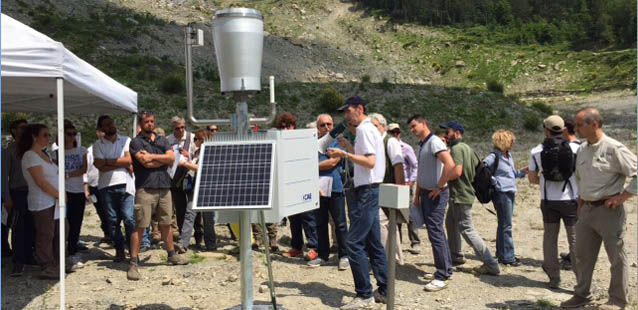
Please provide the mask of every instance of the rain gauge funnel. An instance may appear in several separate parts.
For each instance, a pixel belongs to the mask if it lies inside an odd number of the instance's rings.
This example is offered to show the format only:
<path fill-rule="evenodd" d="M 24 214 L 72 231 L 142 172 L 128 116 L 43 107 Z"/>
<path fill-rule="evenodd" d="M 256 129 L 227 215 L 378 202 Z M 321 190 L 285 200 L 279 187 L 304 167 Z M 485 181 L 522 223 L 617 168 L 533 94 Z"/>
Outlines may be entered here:
<path fill-rule="evenodd" d="M 243 8 L 232 8 L 218 11 L 214 15 L 212 28 L 214 44 L 221 83 L 221 92 L 252 91 L 261 91 L 261 72 L 263 41 L 263 15 L 258 10 Z"/>

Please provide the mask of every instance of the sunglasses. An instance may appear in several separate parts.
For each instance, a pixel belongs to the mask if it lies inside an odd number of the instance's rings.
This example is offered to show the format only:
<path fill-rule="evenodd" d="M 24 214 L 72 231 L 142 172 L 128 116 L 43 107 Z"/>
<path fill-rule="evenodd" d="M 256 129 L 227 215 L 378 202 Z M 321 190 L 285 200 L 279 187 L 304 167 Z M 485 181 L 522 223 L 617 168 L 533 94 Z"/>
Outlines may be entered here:
<path fill-rule="evenodd" d="M 178 126 L 180 127 L 175 127 L 175 129 L 185 129 L 185 126 Z"/>
<path fill-rule="evenodd" d="M 196 137 L 192 140 L 196 142 L 197 141 L 203 141 L 203 139 Z"/>
<path fill-rule="evenodd" d="M 216 132 L 218 131 L 218 128 L 214 127 L 216 128 L 209 128 L 209 131 Z"/>
<path fill-rule="evenodd" d="M 317 125 L 320 127 L 325 127 L 323 126 L 328 127 L 333 126 L 333 123 L 324 123 Z"/>

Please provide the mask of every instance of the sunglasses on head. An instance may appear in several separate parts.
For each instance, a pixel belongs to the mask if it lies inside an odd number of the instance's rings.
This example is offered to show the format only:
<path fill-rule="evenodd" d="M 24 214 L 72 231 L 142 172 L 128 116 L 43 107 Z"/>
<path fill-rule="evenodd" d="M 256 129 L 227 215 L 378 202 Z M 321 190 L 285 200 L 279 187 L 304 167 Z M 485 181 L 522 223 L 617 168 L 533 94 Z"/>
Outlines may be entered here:
<path fill-rule="evenodd" d="M 154 115 L 153 112 L 154 111 L 148 110 L 143 110 L 140 112 L 139 113 L 140 116 L 147 115 Z"/>

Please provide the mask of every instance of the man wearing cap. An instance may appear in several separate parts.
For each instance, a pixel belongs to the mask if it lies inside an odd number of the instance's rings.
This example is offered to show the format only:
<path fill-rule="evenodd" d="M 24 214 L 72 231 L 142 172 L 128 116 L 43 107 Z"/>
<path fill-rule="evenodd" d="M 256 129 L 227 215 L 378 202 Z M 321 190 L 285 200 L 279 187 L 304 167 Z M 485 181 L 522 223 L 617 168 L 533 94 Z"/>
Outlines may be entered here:
<path fill-rule="evenodd" d="M 398 140 L 401 146 L 402 155 L 404 160 L 404 172 L 405 182 L 410 188 L 410 202 L 413 202 L 414 186 L 416 181 L 417 169 L 418 166 L 416 156 L 411 145 L 408 144 L 401 140 L 401 130 L 399 124 L 395 123 L 388 124 L 388 132 L 390 135 Z M 413 254 L 419 254 L 418 246 L 420 241 L 416 227 L 414 227 L 413 221 L 410 217 L 408 224 L 408 237 L 410 241 L 411 248 L 409 251 Z M 399 224 L 399 231 L 401 231 L 401 224 Z"/>
<path fill-rule="evenodd" d="M 577 280 L 573 298 L 561 303 L 561 307 L 572 308 L 580 307 L 592 301 L 591 280 L 602 242 L 611 265 L 611 276 L 609 288 L 609 301 L 598 308 L 603 310 L 624 309 L 628 303 L 629 283 L 629 269 L 625 247 L 626 211 L 623 203 L 636 194 L 636 155 L 620 142 L 605 135 L 602 130 L 603 118 L 597 109 L 588 108 L 578 112 L 574 120 L 576 132 L 584 141 L 577 152 L 575 174 L 579 191 L 578 206 L 578 219 L 576 226 L 575 265 Z M 631 182 L 625 187 L 626 178 L 630 178 Z"/>
<path fill-rule="evenodd" d="M 478 273 L 483 274 L 496 275 L 500 274 L 498 263 L 492 256 L 487 245 L 474 228 L 472 220 L 472 206 L 475 196 L 472 184 L 475 174 L 475 169 L 479 162 L 479 158 L 475 154 L 471 147 L 461 140 L 464 133 L 464 127 L 457 121 L 452 121 L 438 126 L 446 131 L 445 135 L 454 164 L 453 168 L 448 176 L 448 183 L 450 191 L 449 204 L 445 221 L 451 258 L 453 262 L 466 262 L 462 249 L 461 235 L 473 249 L 477 257 L 484 263 L 480 266 L 473 269 Z"/>
<path fill-rule="evenodd" d="M 540 184 L 541 204 L 541 209 L 544 224 L 543 251 L 544 259 L 542 267 L 549 278 L 548 287 L 556 289 L 560 287 L 560 265 L 558 259 L 558 239 L 561 218 L 565 227 L 569 248 L 570 256 L 573 257 L 576 236 L 575 229 L 577 218 L 577 206 L 578 188 L 573 174 L 565 181 L 546 180 L 543 171 L 550 168 L 543 165 L 552 165 L 548 160 L 552 157 L 558 159 L 559 155 L 553 156 L 549 155 L 554 150 L 558 151 L 560 147 L 567 148 L 575 155 L 579 147 L 577 143 L 572 143 L 563 137 L 564 121 L 559 115 L 551 115 L 543 121 L 544 132 L 546 140 L 531 150 L 528 178 L 531 184 Z M 573 167 L 573 161 L 567 164 Z"/>
<path fill-rule="evenodd" d="M 354 146 L 346 151 L 336 148 L 328 148 L 328 156 L 344 158 L 354 164 L 354 183 L 356 198 L 349 206 L 348 214 L 350 219 L 350 226 L 347 236 L 348 255 L 355 284 L 356 298 L 340 309 L 350 309 L 373 308 L 376 302 L 384 303 L 386 298 L 387 280 L 387 257 L 381 241 L 379 215 L 379 184 L 383 182 L 385 170 L 385 151 L 382 137 L 366 114 L 366 103 L 361 97 L 355 96 L 349 98 L 339 111 L 343 111 L 347 122 L 356 127 L 356 134 Z M 369 276 L 368 258 L 377 282 L 378 288 L 373 294 Z"/>
<path fill-rule="evenodd" d="M 420 208 L 428 233 L 428 237 L 432 246 L 433 255 L 436 271 L 433 275 L 427 275 L 432 281 L 425 286 L 425 291 L 438 291 L 447 287 L 447 282 L 452 274 L 452 264 L 449 246 L 443 227 L 446 207 L 449 197 L 449 192 L 447 184 L 447 180 L 454 166 L 454 162 L 445 144 L 429 128 L 425 119 L 422 115 L 415 115 L 408 120 L 409 129 L 420 141 L 420 147 L 417 153 L 418 165 L 416 191 L 414 201 L 414 207 Z"/>

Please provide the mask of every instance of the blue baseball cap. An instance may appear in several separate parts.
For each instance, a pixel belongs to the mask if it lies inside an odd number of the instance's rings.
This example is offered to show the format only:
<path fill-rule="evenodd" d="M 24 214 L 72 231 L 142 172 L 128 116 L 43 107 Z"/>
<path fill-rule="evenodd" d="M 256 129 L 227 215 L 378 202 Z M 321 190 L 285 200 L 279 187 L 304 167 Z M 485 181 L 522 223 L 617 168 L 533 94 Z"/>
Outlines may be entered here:
<path fill-rule="evenodd" d="M 461 132 L 462 135 L 464 132 L 464 128 L 462 124 L 455 120 L 454 120 L 449 122 L 446 124 L 440 124 L 439 127 L 443 129 L 448 129 L 448 128 Z"/>
<path fill-rule="evenodd" d="M 348 106 L 356 106 L 361 105 L 365 107 L 367 105 L 366 104 L 365 100 L 358 96 L 352 96 L 346 100 L 345 105 L 344 105 L 337 109 L 337 111 L 341 112 L 345 110 Z"/>

